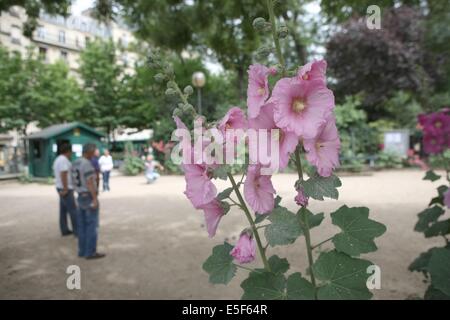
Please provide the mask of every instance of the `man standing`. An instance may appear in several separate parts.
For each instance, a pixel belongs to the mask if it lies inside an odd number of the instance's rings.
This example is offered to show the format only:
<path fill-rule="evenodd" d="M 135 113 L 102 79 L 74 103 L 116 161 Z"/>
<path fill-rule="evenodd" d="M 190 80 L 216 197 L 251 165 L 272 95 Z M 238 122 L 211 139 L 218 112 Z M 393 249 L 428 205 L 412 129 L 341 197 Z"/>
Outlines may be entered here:
<path fill-rule="evenodd" d="M 113 160 L 111 155 L 110 154 L 108 149 L 104 149 L 104 155 L 101 156 L 99 160 L 100 170 L 102 174 L 103 186 L 103 191 L 110 191 L 109 181 L 110 179 L 110 174 L 113 168 Z"/>
<path fill-rule="evenodd" d="M 97 252 L 98 225 L 99 221 L 99 204 L 97 194 L 97 190 L 96 173 L 91 161 L 95 153 L 96 145 L 92 143 L 88 143 L 83 146 L 83 156 L 75 161 L 72 168 L 72 173 L 74 185 L 78 195 L 78 204 L 79 208 L 78 213 L 78 255 L 87 259 L 95 259 L 102 258 L 106 255 Z"/>
<path fill-rule="evenodd" d="M 62 236 L 67 236 L 73 234 L 77 237 L 77 210 L 75 202 L 71 172 L 72 165 L 70 161 L 72 152 L 70 143 L 64 143 L 59 146 L 59 156 L 54 160 L 53 168 L 57 191 L 59 195 L 59 219 Z M 67 222 L 67 215 L 69 212 L 72 228 L 72 232 L 69 228 Z"/>
<path fill-rule="evenodd" d="M 99 187 L 100 175 L 100 167 L 99 162 L 100 152 L 98 148 L 96 146 L 96 149 L 94 153 L 94 156 L 90 159 L 91 163 L 95 170 L 96 176 L 96 180 L 97 188 Z"/>

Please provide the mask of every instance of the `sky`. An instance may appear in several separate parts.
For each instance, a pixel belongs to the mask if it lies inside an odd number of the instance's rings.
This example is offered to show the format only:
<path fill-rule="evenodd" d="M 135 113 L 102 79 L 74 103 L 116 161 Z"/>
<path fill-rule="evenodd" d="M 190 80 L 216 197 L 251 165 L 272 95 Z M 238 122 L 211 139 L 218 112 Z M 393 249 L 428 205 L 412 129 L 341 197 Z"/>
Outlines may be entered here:
<path fill-rule="evenodd" d="M 73 2 L 72 9 L 72 13 L 76 15 L 80 14 L 83 11 L 93 6 L 94 1 L 92 0 L 76 0 Z"/>

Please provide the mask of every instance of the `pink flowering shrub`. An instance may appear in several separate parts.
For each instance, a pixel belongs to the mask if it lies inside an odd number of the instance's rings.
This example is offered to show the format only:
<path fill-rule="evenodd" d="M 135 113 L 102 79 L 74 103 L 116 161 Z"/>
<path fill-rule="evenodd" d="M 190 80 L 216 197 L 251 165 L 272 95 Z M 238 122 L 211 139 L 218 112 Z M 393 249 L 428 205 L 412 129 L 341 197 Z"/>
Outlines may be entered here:
<path fill-rule="evenodd" d="M 173 139 L 180 142 L 176 150 L 185 174 L 186 186 L 185 194 L 195 209 L 203 211 L 208 236 L 213 237 L 228 214 L 240 214 L 248 221 L 235 245 L 226 242 L 213 248 L 212 255 L 202 264 L 212 284 L 226 284 L 230 282 L 239 268 L 250 272 L 248 278 L 241 283 L 244 299 L 369 299 L 372 295 L 367 286 L 371 262 L 358 256 L 378 250 L 374 240 L 385 232 L 385 226 L 369 218 L 369 208 L 343 206 L 331 214 L 331 222 L 341 230 L 332 237 L 312 243 L 310 229 L 319 227 L 325 219 L 324 213 L 313 213 L 307 208 L 313 200 L 322 201 L 326 198 L 338 199 L 341 180 L 333 173 L 339 165 L 340 140 L 333 112 L 335 105 L 333 92 L 326 85 L 326 62 L 322 60 L 309 62 L 303 66 L 288 69 L 284 62 L 279 43 L 285 32 L 278 32 L 273 12 L 272 2 L 268 0 L 268 9 L 271 22 L 265 22 L 272 32 L 279 64 L 275 67 L 258 64 L 249 65 L 246 111 L 238 107 L 231 107 L 221 120 L 207 122 L 187 100 L 192 88 L 180 90 L 169 67 L 154 53 L 150 58 L 150 64 L 162 71 L 156 76 L 167 80 L 167 94 L 179 95 L 181 102 L 174 112 L 174 120 L 177 126 Z M 309 270 L 302 273 L 295 269 L 291 270 L 288 259 L 269 254 L 271 247 L 286 245 L 297 245 L 296 241 L 303 236 L 307 247 L 299 246 L 299 253 L 308 260 Z M 294 162 L 299 178 L 292 183 L 292 197 L 283 202 L 272 182 L 272 175 L 286 168 L 290 162 Z M 229 156 L 238 158 L 242 147 L 246 150 L 241 162 L 233 162 L 241 165 L 243 174 L 238 181 L 232 173 Z M 218 191 L 214 182 L 215 178 L 229 181 L 231 187 Z M 185 115 L 194 116 L 195 122 L 192 132 L 181 119 Z M 306 173 L 302 159 L 306 159 L 313 169 Z M 299 206 L 293 212 L 285 206 Z M 326 245 L 327 251 L 316 251 Z M 258 263 L 263 264 L 258 268 L 253 268 Z"/>
<path fill-rule="evenodd" d="M 415 226 L 415 231 L 423 233 L 426 238 L 435 237 L 442 237 L 444 242 L 442 247 L 434 247 L 423 253 L 408 267 L 410 271 L 422 272 L 425 276 L 429 286 L 424 296 L 425 299 L 450 299 L 450 248 L 448 236 L 450 235 L 450 216 L 448 215 L 450 207 L 450 190 L 449 186 L 450 180 L 450 109 L 443 109 L 442 111 L 426 114 L 419 115 L 418 119 L 419 125 L 423 132 L 423 144 L 425 152 L 440 158 L 445 170 L 445 176 L 438 175 L 433 169 L 428 170 L 423 180 L 427 180 L 433 182 L 440 182 L 436 197 L 432 198 L 428 205 L 428 208 L 418 214 L 418 221 Z"/>

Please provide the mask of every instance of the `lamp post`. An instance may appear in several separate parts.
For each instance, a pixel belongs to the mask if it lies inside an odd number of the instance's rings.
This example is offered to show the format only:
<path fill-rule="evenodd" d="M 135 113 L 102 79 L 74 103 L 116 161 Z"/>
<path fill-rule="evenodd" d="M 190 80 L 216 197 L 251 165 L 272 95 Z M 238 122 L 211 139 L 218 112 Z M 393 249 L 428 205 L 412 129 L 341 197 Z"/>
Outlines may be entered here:
<path fill-rule="evenodd" d="M 204 86 L 206 82 L 206 78 L 204 73 L 202 72 L 195 72 L 192 76 L 192 82 L 193 86 L 197 89 L 197 96 L 198 112 L 201 116 L 202 112 L 202 103 L 201 90 Z"/>

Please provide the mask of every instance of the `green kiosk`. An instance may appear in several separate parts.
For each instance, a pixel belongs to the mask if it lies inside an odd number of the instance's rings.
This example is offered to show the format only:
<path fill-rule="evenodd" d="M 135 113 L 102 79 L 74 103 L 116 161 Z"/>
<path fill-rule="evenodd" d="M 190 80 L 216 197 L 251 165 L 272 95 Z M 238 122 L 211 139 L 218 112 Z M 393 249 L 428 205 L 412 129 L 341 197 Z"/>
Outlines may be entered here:
<path fill-rule="evenodd" d="M 29 174 L 35 177 L 50 177 L 53 175 L 52 164 L 58 154 L 59 145 L 68 142 L 72 145 L 72 152 L 73 150 L 72 160 L 82 156 L 82 147 L 86 142 L 95 143 L 101 149 L 103 145 L 102 141 L 104 137 L 102 133 L 80 122 L 74 122 L 62 124 L 54 125 L 30 135 L 26 138 L 28 141 L 28 151 Z"/>

